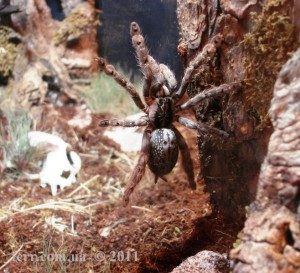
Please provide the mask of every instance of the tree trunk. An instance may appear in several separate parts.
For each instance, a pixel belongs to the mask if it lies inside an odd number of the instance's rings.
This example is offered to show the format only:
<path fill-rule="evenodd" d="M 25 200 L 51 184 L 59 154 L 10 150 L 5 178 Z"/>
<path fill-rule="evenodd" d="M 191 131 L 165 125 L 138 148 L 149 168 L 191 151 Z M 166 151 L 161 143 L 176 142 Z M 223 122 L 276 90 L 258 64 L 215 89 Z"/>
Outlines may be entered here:
<path fill-rule="evenodd" d="M 295 29 L 292 20 L 294 1 L 282 1 L 278 4 L 276 0 L 265 1 L 263 8 L 255 1 L 240 1 L 230 0 L 214 1 L 178 0 L 177 13 L 181 38 L 179 46 L 184 53 L 182 57 L 183 62 L 186 68 L 190 61 L 216 33 L 222 33 L 224 40 L 223 45 L 214 58 L 208 60 L 197 69 L 187 91 L 190 97 L 211 87 L 226 83 L 239 82 L 241 87 L 225 97 L 209 100 L 193 108 L 196 118 L 231 134 L 231 141 L 222 141 L 211 136 L 200 134 L 199 141 L 199 155 L 202 168 L 201 175 L 216 207 L 227 216 L 236 220 L 243 215 L 245 206 L 254 200 L 256 193 L 259 171 L 267 150 L 267 146 L 272 129 L 268 114 L 268 110 L 272 96 L 273 87 L 278 71 L 288 58 L 288 52 L 294 52 L 297 46 Z M 282 36 L 284 31 L 290 38 L 276 39 Z M 256 12 L 256 16 L 251 17 L 250 12 Z M 282 23 L 279 18 L 284 18 Z"/>

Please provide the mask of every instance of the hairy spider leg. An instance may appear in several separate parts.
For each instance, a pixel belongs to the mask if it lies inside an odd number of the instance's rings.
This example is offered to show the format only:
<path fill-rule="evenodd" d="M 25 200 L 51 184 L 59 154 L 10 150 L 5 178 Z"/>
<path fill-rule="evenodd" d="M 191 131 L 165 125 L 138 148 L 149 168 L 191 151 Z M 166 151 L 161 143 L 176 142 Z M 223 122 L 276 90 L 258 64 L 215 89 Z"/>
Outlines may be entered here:
<path fill-rule="evenodd" d="M 140 118 L 132 119 L 126 119 L 122 120 L 118 119 L 107 120 L 109 119 L 102 120 L 99 122 L 99 126 L 101 127 L 114 126 L 129 127 L 133 127 L 140 126 L 138 127 L 147 126 L 149 123 L 149 118 L 147 117 L 138 117 Z"/>
<path fill-rule="evenodd" d="M 132 39 L 132 43 L 135 50 L 137 59 L 142 71 L 143 75 L 144 75 L 143 90 L 143 95 L 146 103 L 149 107 L 151 104 L 150 93 L 152 82 L 153 73 L 152 72 L 150 68 L 148 60 L 149 52 L 148 48 L 146 46 L 144 41 L 144 37 L 142 36 L 141 31 L 139 26 L 136 22 L 132 22 L 130 28 L 130 34 Z"/>
<path fill-rule="evenodd" d="M 136 22 L 132 22 L 130 28 L 130 32 L 132 39 L 132 43 L 136 53 L 137 59 L 142 70 L 144 77 L 145 82 L 143 89 L 143 94 L 145 98 L 147 104 L 150 105 L 151 101 L 150 97 L 155 95 L 155 93 L 161 89 L 165 81 L 163 73 L 161 71 L 159 66 L 153 57 L 149 53 L 149 51 L 145 44 L 144 38 L 141 33 L 140 27 Z"/>
<path fill-rule="evenodd" d="M 123 206 L 125 207 L 129 204 L 130 197 L 133 192 L 135 188 L 141 180 L 145 172 L 145 169 L 147 164 L 149 160 L 150 154 L 151 144 L 150 140 L 152 131 L 153 131 L 152 127 L 148 126 L 145 130 L 143 135 L 141 153 L 139 157 L 138 161 L 131 174 L 129 183 L 125 190 L 123 198 Z"/>
<path fill-rule="evenodd" d="M 175 133 L 178 143 L 179 148 L 181 153 L 182 159 L 182 165 L 185 172 L 188 178 L 189 184 L 191 189 L 196 189 L 196 185 L 194 177 L 193 164 L 189 150 L 189 149 L 184 138 L 181 134 L 177 129 L 177 128 L 173 126 L 172 129 Z"/>
<path fill-rule="evenodd" d="M 142 111 L 146 111 L 146 108 L 139 95 L 135 89 L 134 85 L 132 83 L 119 73 L 118 73 L 113 65 L 107 64 L 107 63 L 104 58 L 96 58 L 98 65 L 99 69 L 101 69 L 107 75 L 113 77 L 116 82 L 120 85 L 131 95 L 132 99 L 138 108 L 142 110 Z"/>
<path fill-rule="evenodd" d="M 130 33 L 131 34 L 133 47 L 135 48 L 137 59 L 144 75 L 143 94 L 147 105 L 150 106 L 152 102 L 152 97 L 155 97 L 157 92 L 161 91 L 165 81 L 167 81 L 171 90 L 175 90 L 177 83 L 175 77 L 173 73 L 166 65 L 162 64 L 158 64 L 155 60 L 149 53 L 149 51 L 145 44 L 145 40 L 141 33 L 140 26 L 135 22 L 131 22 Z"/>
<path fill-rule="evenodd" d="M 199 133 L 213 134 L 218 135 L 224 138 L 228 138 L 229 136 L 230 135 L 226 132 L 222 130 L 217 129 L 217 128 L 206 125 L 206 124 L 199 121 L 197 121 L 197 122 L 187 118 L 179 116 L 178 118 L 177 116 L 177 121 L 184 126 L 190 129 L 195 129 L 199 131 Z"/>
<path fill-rule="evenodd" d="M 178 100 L 180 100 L 184 94 L 189 83 L 192 75 L 196 68 L 201 64 L 209 57 L 213 56 L 221 45 L 222 43 L 222 35 L 218 34 L 216 34 L 207 45 L 205 45 L 201 52 L 198 53 L 191 61 L 186 69 L 179 88 L 176 92 L 174 98 Z"/>
<path fill-rule="evenodd" d="M 159 66 L 161 71 L 163 74 L 165 79 L 168 83 L 171 92 L 172 94 L 175 90 L 177 86 L 177 82 L 174 74 L 170 69 L 169 67 L 164 64 L 160 64 Z"/>
<path fill-rule="evenodd" d="M 225 94 L 227 94 L 234 89 L 235 85 L 233 84 L 223 84 L 217 87 L 214 87 L 198 94 L 193 97 L 186 102 L 179 106 L 177 110 L 176 108 L 176 111 L 179 111 L 187 109 L 198 104 L 204 100 L 208 98 L 213 98 L 218 96 L 222 96 Z"/>

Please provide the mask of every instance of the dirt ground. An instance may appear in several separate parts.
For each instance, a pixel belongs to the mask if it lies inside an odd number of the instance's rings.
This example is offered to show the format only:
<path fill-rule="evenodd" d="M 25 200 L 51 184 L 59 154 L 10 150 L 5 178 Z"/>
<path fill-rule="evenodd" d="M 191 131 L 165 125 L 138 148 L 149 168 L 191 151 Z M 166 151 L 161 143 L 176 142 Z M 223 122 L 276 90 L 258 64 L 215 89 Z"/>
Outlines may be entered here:
<path fill-rule="evenodd" d="M 70 143 L 81 156 L 83 163 L 78 182 L 53 197 L 49 188 L 41 188 L 38 183 L 21 178 L 13 180 L 4 175 L 0 181 L 0 267 L 3 272 L 128 272 L 169 272 L 186 258 L 202 250 L 211 250 L 223 253 L 228 253 L 241 227 L 239 222 L 227 221 L 216 209 L 212 209 L 209 200 L 209 194 L 205 193 L 202 181 L 197 181 L 198 187 L 196 191 L 190 190 L 186 177 L 179 163 L 168 177 L 168 183 L 161 180 L 155 185 L 149 170 L 140 184 L 127 208 L 122 207 L 122 193 L 130 172 L 138 156 L 138 153 L 123 153 L 118 145 L 103 135 L 105 129 L 98 127 L 97 124 L 100 119 L 110 117 L 110 115 L 94 115 L 91 125 L 81 130 L 68 125 L 67 121 L 75 115 L 73 107 L 63 107 L 46 112 L 45 119 L 37 129 L 50 132 L 54 131 Z M 196 143 L 196 134 L 178 127 L 185 136 L 190 147 L 195 165 L 199 164 Z M 66 257 L 66 259 L 57 261 L 58 257 Z"/>

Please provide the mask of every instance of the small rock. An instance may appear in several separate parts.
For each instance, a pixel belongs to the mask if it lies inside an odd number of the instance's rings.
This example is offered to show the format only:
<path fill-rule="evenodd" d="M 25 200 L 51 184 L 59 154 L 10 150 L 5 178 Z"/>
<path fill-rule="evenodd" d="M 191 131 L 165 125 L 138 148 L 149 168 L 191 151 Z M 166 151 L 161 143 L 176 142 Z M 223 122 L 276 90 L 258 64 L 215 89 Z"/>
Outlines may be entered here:
<path fill-rule="evenodd" d="M 226 254 L 221 254 L 216 252 L 210 251 L 205 250 L 198 253 L 194 256 L 192 256 L 188 258 L 172 271 L 171 273 L 220 273 L 227 269 L 229 270 L 229 262 Z"/>

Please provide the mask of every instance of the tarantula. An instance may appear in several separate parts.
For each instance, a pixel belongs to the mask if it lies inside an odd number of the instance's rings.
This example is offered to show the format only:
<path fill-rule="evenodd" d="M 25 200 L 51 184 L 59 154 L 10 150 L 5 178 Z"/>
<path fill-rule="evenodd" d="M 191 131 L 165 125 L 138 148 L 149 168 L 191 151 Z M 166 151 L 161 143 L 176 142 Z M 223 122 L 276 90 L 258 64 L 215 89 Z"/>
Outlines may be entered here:
<path fill-rule="evenodd" d="M 193 97 L 183 104 L 179 104 L 179 101 L 183 96 L 189 83 L 195 69 L 208 58 L 214 55 L 222 43 L 222 36 L 219 34 L 215 35 L 203 49 L 189 64 L 184 74 L 180 87 L 176 91 L 177 83 L 174 74 L 166 65 L 157 63 L 153 57 L 149 55 L 149 51 L 146 46 L 139 25 L 135 22 L 131 22 L 130 33 L 132 38 L 132 42 L 135 49 L 138 61 L 144 76 L 143 87 L 144 104 L 132 83 L 117 72 L 113 66 L 109 64 L 102 58 L 96 58 L 99 68 L 108 75 L 113 77 L 117 83 L 121 85 L 131 96 L 137 107 L 145 113 L 146 115 L 135 120 L 101 120 L 99 126 L 121 126 L 125 127 L 146 126 L 143 135 L 141 151 L 138 161 L 131 174 L 130 181 L 124 193 L 123 202 L 124 206 L 127 206 L 131 195 L 143 176 L 147 164 L 155 177 L 155 184 L 159 178 L 166 180 L 164 176 L 172 171 L 177 161 L 179 149 L 182 156 L 182 164 L 191 188 L 196 190 L 196 185 L 194 177 L 193 164 L 187 145 L 183 137 L 173 124 L 173 122 L 178 122 L 188 128 L 192 129 L 196 129 L 201 133 L 217 134 L 223 137 L 228 137 L 227 133 L 218 129 L 209 126 L 201 122 L 197 122 L 179 115 L 180 111 L 191 107 L 210 97 L 220 96 L 229 92 L 233 87 L 233 85 L 225 84 L 210 89 Z"/>

